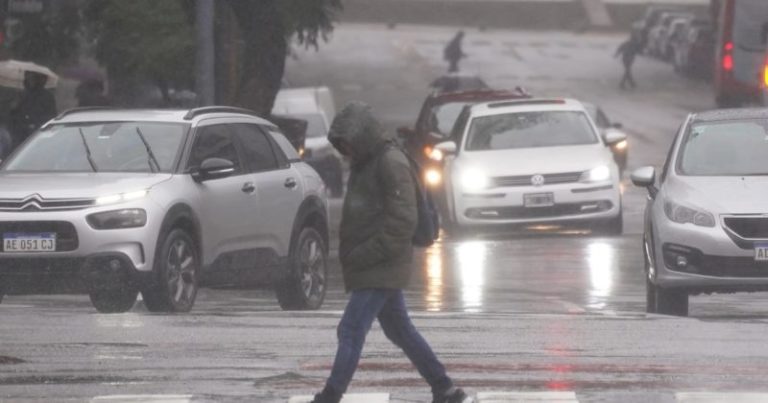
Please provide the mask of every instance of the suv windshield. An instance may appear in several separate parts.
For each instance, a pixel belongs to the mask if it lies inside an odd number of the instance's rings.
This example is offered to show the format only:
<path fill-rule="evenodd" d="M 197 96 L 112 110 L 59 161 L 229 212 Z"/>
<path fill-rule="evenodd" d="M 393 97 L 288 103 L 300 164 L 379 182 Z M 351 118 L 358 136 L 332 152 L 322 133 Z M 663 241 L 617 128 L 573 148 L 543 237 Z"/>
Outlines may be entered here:
<path fill-rule="evenodd" d="M 692 126 L 682 144 L 678 159 L 679 172 L 684 175 L 697 176 L 735 176 L 768 175 L 768 142 L 768 120 L 749 120 L 747 121 L 734 121 L 699 124 Z"/>
<path fill-rule="evenodd" d="M 473 119 L 465 148 L 469 151 L 496 150 L 594 144 L 599 141 L 584 112 L 575 111 L 547 111 L 545 112 L 529 112 L 513 113 L 480 117 Z"/>
<path fill-rule="evenodd" d="M 69 125 L 53 125 L 39 132 L 3 167 L 3 171 L 12 172 L 172 172 L 184 141 L 189 126 L 183 124 L 136 122 L 109 122 L 107 123 L 81 123 Z"/>
<path fill-rule="evenodd" d="M 299 119 L 307 121 L 307 129 L 306 133 L 307 137 L 326 137 L 328 134 L 328 129 L 322 115 L 318 113 L 309 113 L 305 114 L 294 114 L 293 116 Z"/>

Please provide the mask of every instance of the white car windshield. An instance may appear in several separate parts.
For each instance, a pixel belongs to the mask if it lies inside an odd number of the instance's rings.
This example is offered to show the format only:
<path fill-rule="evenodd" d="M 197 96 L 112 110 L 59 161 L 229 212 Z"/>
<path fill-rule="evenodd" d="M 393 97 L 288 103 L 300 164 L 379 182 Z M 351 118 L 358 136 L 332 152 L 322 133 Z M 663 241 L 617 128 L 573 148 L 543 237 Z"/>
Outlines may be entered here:
<path fill-rule="evenodd" d="M 472 120 L 468 138 L 465 149 L 469 151 L 498 150 L 509 149 L 595 144 L 598 139 L 584 112 L 575 111 L 546 111 L 544 112 L 522 112 L 479 117 Z"/>
<path fill-rule="evenodd" d="M 292 115 L 299 119 L 307 121 L 307 131 L 306 133 L 307 137 L 324 137 L 328 135 L 328 129 L 324 119 L 321 114 L 313 113 L 315 114 L 295 114 Z"/>
<path fill-rule="evenodd" d="M 44 129 L 33 136 L 2 169 L 7 172 L 172 172 L 188 129 L 187 125 L 179 124 L 136 122 L 110 122 L 103 123 L 64 125 L 55 125 Z"/>
<path fill-rule="evenodd" d="M 678 161 L 679 172 L 684 175 L 699 176 L 735 176 L 768 175 L 768 125 L 768 120 L 753 120 L 751 121 L 740 121 L 718 122 L 693 125 L 683 142 Z"/>

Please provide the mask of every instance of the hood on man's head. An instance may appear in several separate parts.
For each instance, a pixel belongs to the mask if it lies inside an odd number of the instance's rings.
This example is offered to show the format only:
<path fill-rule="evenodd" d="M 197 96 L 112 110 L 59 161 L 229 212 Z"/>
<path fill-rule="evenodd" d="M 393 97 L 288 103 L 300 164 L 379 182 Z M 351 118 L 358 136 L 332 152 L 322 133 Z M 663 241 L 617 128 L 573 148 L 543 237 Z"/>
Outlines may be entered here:
<path fill-rule="evenodd" d="M 394 138 L 384 130 L 380 122 L 374 117 L 370 106 L 362 102 L 355 101 L 348 104 L 338 113 L 331 126 L 328 137 L 329 141 L 338 148 L 339 143 L 344 142 L 350 149 L 351 153 L 350 158 L 357 162 L 362 162 L 373 154 L 386 143 Z"/>

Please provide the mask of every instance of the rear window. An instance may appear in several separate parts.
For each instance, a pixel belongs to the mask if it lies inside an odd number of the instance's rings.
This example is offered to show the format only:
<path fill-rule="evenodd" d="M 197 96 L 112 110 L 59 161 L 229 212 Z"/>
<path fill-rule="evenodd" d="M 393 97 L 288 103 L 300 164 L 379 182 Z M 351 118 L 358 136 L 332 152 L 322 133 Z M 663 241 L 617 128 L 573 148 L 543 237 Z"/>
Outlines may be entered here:
<path fill-rule="evenodd" d="M 733 36 L 734 44 L 746 50 L 759 51 L 763 52 L 766 42 L 766 34 L 768 34 L 768 9 L 765 0 L 740 0 L 735 2 L 735 7 Z"/>

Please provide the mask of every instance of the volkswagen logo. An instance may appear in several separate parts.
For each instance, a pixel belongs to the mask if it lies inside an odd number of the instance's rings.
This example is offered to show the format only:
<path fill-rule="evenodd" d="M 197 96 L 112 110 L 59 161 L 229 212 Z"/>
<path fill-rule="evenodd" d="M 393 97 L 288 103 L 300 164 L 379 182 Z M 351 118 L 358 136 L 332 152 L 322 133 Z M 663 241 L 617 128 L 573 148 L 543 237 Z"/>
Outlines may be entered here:
<path fill-rule="evenodd" d="M 545 179 L 543 175 L 537 175 L 539 174 L 532 176 L 531 180 L 531 184 L 534 186 L 543 186 L 545 183 Z"/>

